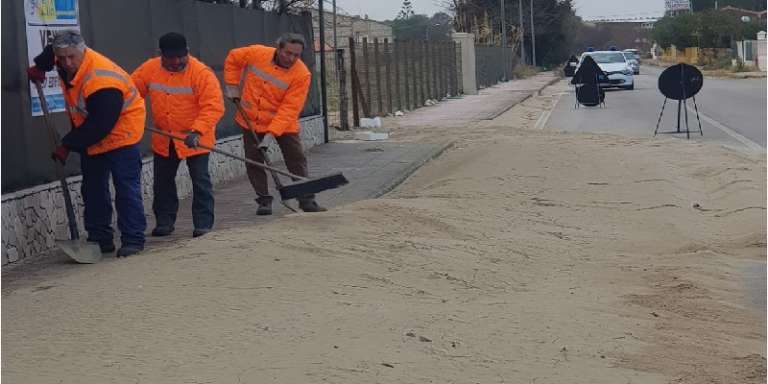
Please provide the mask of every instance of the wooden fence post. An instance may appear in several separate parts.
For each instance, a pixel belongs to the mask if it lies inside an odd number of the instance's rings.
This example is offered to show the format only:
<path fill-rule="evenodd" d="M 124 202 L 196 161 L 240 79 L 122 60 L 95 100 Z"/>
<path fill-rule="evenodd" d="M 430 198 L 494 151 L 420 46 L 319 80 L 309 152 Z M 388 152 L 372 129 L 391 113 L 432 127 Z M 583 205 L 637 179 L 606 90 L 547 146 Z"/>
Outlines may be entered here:
<path fill-rule="evenodd" d="M 431 74 L 430 72 L 432 91 L 432 98 L 435 100 L 439 100 L 439 92 L 438 88 L 437 75 L 439 66 L 439 62 L 436 56 L 436 51 L 434 42 L 429 42 L 429 52 L 431 68 Z"/>
<path fill-rule="evenodd" d="M 355 42 L 353 37 L 349 37 L 350 63 L 350 69 L 352 92 L 353 123 L 353 127 L 359 127 L 359 99 L 360 89 L 359 80 L 357 75 L 356 60 L 356 49 Z"/>
<path fill-rule="evenodd" d="M 392 88 L 391 85 L 391 63 L 392 53 L 391 49 L 392 47 L 389 42 L 388 38 L 384 38 L 384 47 L 385 69 L 386 90 L 387 98 L 387 107 L 386 111 L 388 114 L 393 113 Z"/>
<path fill-rule="evenodd" d="M 363 100 L 364 108 L 363 108 L 365 116 L 368 118 L 372 117 L 371 110 L 371 104 L 372 94 L 370 78 L 370 66 L 368 44 L 367 37 L 363 37 L 363 60 L 365 83 L 365 99 Z"/>
<path fill-rule="evenodd" d="M 404 108 L 407 110 L 411 110 L 411 92 L 409 84 L 409 80 L 413 81 L 412 80 L 412 73 L 410 73 L 409 56 L 409 49 L 410 41 L 404 41 L 402 45 L 401 56 L 403 65 L 402 67 L 403 71 L 405 100 Z"/>
<path fill-rule="evenodd" d="M 432 99 L 429 96 L 429 75 L 427 72 L 427 60 L 429 60 L 429 54 L 427 51 L 427 42 L 422 40 L 418 47 L 421 51 L 421 85 L 422 103 L 428 99 Z"/>
<path fill-rule="evenodd" d="M 432 93 L 433 87 L 431 86 L 432 70 L 432 61 L 430 53 L 430 48 L 431 44 L 427 41 L 425 41 L 424 44 L 425 59 L 426 59 L 425 63 L 426 67 L 425 72 L 425 76 L 426 94 L 428 99 L 434 99 L 433 92 Z"/>
<path fill-rule="evenodd" d="M 379 42 L 377 36 L 374 40 L 374 56 L 375 78 L 376 83 L 377 105 L 377 115 L 383 116 L 383 102 L 381 80 L 381 57 L 379 49 Z"/>
<path fill-rule="evenodd" d="M 449 63 L 449 82 L 450 92 L 451 96 L 456 96 L 456 86 L 455 59 L 455 43 L 451 41 L 448 45 Z"/>
<path fill-rule="evenodd" d="M 410 49 L 409 55 L 411 58 L 411 66 L 410 70 L 412 74 L 413 82 L 412 81 L 413 103 L 413 109 L 417 109 L 419 105 L 418 86 L 418 80 L 416 66 L 416 48 L 415 50 L 416 45 L 414 41 L 409 42 Z"/>
<path fill-rule="evenodd" d="M 348 103 L 349 103 L 347 90 L 346 71 L 344 57 L 344 49 L 336 49 L 336 66 L 338 79 L 339 95 L 339 110 L 340 130 L 349 130 L 348 111 Z"/>
<path fill-rule="evenodd" d="M 394 66 L 394 75 L 395 77 L 394 88 L 397 99 L 398 110 L 401 111 L 403 110 L 403 94 L 399 91 L 401 91 L 400 77 L 400 56 L 399 51 L 401 50 L 402 44 L 397 41 L 399 40 L 393 40 Z"/>
<path fill-rule="evenodd" d="M 448 68 L 449 64 L 448 60 L 447 49 L 448 48 L 447 44 L 443 42 L 441 45 L 441 56 L 443 63 L 442 75 L 443 87 L 443 97 L 446 97 L 450 93 L 448 81 L 449 81 L 449 72 Z"/>

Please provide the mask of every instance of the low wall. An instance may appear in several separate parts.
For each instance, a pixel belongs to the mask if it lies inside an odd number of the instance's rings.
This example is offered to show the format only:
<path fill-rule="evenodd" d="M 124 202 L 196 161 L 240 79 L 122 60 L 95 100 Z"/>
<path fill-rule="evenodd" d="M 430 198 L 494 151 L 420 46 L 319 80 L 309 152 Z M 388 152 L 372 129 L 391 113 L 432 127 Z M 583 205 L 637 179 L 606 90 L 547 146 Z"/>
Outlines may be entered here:
<path fill-rule="evenodd" d="M 12 263 L 50 251 L 55 247 L 55 239 L 68 239 L 69 235 L 63 197 L 59 182 L 54 182 L 2 195 L 1 221 L 2 265 Z M 217 154 L 211 154 L 210 171 L 214 186 L 245 175 L 245 167 L 242 162 Z M 302 128 L 301 137 L 306 150 L 325 141 L 321 116 L 311 116 L 301 120 Z M 150 220 L 152 203 L 153 165 L 152 157 L 143 159 L 142 188 L 146 215 Z M 80 191 L 81 175 L 67 178 L 81 234 L 85 236 L 82 219 L 83 205 Z M 179 196 L 184 197 L 191 195 L 192 187 L 187 167 L 181 166 L 176 180 Z M 242 139 L 240 135 L 219 140 L 216 145 L 219 149 L 238 154 L 243 154 Z M 279 148 L 275 145 L 270 150 L 271 158 L 277 159 L 280 155 Z"/>

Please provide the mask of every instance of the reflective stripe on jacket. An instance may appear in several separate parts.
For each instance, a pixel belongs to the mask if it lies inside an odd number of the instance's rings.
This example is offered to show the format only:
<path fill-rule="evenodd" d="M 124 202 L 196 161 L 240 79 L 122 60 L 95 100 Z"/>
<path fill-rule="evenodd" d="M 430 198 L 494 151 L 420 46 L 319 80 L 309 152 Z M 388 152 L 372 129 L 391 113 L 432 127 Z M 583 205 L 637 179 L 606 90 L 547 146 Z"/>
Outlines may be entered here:
<path fill-rule="evenodd" d="M 300 129 L 298 119 L 304 105 L 311 83 L 311 74 L 302 60 L 297 60 L 291 68 L 286 69 L 278 66 L 274 61 L 276 49 L 258 44 L 245 47 L 232 49 L 226 58 L 224 65 L 224 83 L 230 86 L 240 86 L 242 106 L 255 131 L 261 133 L 271 133 L 277 136 L 287 133 L 298 133 Z M 248 127 L 240 114 L 236 114 L 235 120 L 243 128 Z"/>
<path fill-rule="evenodd" d="M 219 83 L 212 70 L 197 59 L 190 56 L 186 68 L 179 72 L 170 72 L 162 67 L 160 57 L 149 59 L 133 72 L 132 77 L 141 95 L 145 97 L 149 97 L 154 127 L 184 138 L 191 130 L 200 133 L 200 144 L 211 147 L 215 146 L 215 135 L 216 125 L 224 113 L 223 99 Z M 169 138 L 156 134 L 152 134 L 152 148 L 154 153 L 169 158 Z M 176 140 L 174 144 L 177 156 L 181 159 L 210 151 L 200 148 L 189 148 L 181 141 Z"/>
<path fill-rule="evenodd" d="M 122 110 L 117 122 L 114 127 L 106 137 L 97 143 L 87 148 L 87 154 L 96 155 L 139 142 L 143 135 L 146 111 L 143 98 L 138 92 L 129 75 L 121 68 L 109 59 L 90 48 L 86 48 L 83 60 L 76 74 L 70 83 L 71 87 L 67 87 L 62 80 L 61 85 L 69 115 L 76 129 L 81 126 L 89 114 L 86 108 L 86 99 L 92 94 L 102 89 L 115 88 L 122 92 L 124 101 Z"/>

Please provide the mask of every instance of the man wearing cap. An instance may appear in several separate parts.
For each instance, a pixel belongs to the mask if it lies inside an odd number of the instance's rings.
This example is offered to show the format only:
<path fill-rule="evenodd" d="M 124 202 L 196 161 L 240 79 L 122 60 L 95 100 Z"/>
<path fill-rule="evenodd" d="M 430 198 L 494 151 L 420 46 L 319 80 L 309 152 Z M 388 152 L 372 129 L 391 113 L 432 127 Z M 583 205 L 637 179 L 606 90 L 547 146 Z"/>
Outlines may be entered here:
<path fill-rule="evenodd" d="M 236 103 L 240 103 L 245 114 L 237 113 L 235 120 L 242 129 L 247 130 L 250 124 L 261 142 L 267 136 L 273 136 L 278 143 L 289 171 L 294 174 L 306 177 L 308 173 L 307 161 L 303 151 L 300 135 L 299 115 L 303 108 L 311 83 L 311 73 L 300 59 L 305 43 L 303 36 L 287 32 L 277 40 L 277 48 L 260 45 L 254 45 L 232 49 L 224 61 L 224 78 L 226 95 Z M 269 193 L 267 185 L 267 176 L 264 169 L 247 164 L 246 168 L 249 179 L 258 197 L 257 215 L 268 215 L 272 213 L 271 204 L 273 198 Z M 245 153 L 248 158 L 263 163 L 263 154 L 255 141 L 251 132 L 245 132 L 243 136 Z M 313 194 L 299 198 L 299 208 L 306 212 L 318 212 L 327 210 L 317 204 Z"/>
<path fill-rule="evenodd" d="M 154 153 L 154 194 L 153 209 L 157 224 L 152 232 L 152 236 L 167 236 L 173 232 L 179 205 L 175 179 L 180 162 L 185 159 L 191 177 L 193 188 L 192 212 L 194 228 L 193 237 L 201 236 L 210 231 L 214 223 L 214 201 L 209 170 L 209 150 L 199 148 L 199 143 L 212 148 L 215 144 L 215 127 L 224 112 L 222 93 L 217 79 L 210 68 L 197 59 L 189 55 L 186 38 L 181 34 L 171 32 L 159 38 L 160 57 L 149 59 L 133 72 L 132 77 L 141 95 L 145 97 L 149 96 L 154 126 L 158 129 L 183 138 L 183 142 L 152 133 L 152 149 Z"/>
<path fill-rule="evenodd" d="M 46 46 L 42 53 L 34 58 L 35 65 L 28 69 L 28 77 L 34 82 L 45 81 L 45 72 L 53 70 L 55 66 L 58 70 L 66 105 L 73 128 L 63 139 L 52 155 L 56 161 L 65 162 L 71 150 L 81 154 L 82 186 L 82 195 L 84 203 L 84 221 L 89 241 L 98 243 L 103 253 L 114 252 L 112 221 L 113 208 L 109 186 L 110 174 L 115 191 L 115 203 L 118 227 L 121 233 L 121 248 L 116 252 L 119 258 L 139 253 L 144 248 L 146 223 L 143 206 L 140 180 L 142 165 L 139 143 L 143 135 L 146 114 L 144 102 L 129 75 L 111 60 L 86 46 L 79 32 L 72 30 L 66 30 L 55 34 L 51 45 Z"/>

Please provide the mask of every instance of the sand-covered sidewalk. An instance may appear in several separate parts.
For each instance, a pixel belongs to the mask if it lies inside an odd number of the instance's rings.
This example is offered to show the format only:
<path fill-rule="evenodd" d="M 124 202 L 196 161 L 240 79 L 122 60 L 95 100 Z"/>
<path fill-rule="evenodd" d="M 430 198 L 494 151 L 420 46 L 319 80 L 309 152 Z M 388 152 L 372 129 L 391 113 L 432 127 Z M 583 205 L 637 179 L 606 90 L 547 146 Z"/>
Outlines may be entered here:
<path fill-rule="evenodd" d="M 765 295 L 748 276 L 766 265 L 765 157 L 744 155 L 729 149 L 671 139 L 650 140 L 533 130 L 533 126 L 550 99 L 543 97 L 526 101 L 491 121 L 423 126 L 418 131 L 404 123 L 392 132 L 394 140 L 455 140 L 455 145 L 382 199 L 359 202 L 321 214 L 296 214 L 265 225 L 218 232 L 164 250 L 75 270 L 39 285 L 5 289 L 2 298 L 2 379 L 10 383 L 292 383 L 760 383 L 765 381 Z"/>

